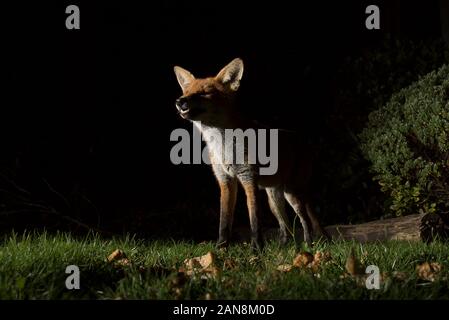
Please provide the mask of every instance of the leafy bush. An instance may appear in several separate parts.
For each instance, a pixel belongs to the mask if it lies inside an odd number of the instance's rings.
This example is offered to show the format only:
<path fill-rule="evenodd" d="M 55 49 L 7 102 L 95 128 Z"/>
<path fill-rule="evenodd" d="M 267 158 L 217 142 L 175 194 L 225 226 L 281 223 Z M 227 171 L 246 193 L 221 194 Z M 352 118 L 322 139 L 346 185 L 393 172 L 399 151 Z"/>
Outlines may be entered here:
<path fill-rule="evenodd" d="M 320 176 L 317 180 L 317 186 L 319 197 L 318 202 L 321 216 L 330 223 L 341 222 L 359 222 L 390 215 L 388 209 L 391 203 L 379 189 L 378 184 L 372 181 L 372 174 L 369 170 L 370 162 L 365 159 L 359 146 L 360 142 L 358 136 L 365 126 L 370 112 L 376 110 L 388 102 L 392 94 L 411 84 L 426 74 L 449 62 L 449 49 L 442 39 L 418 40 L 397 39 L 388 36 L 379 43 L 375 43 L 371 49 L 366 49 L 358 55 L 346 58 L 339 68 L 334 80 L 335 94 L 335 102 L 330 114 L 327 118 L 326 125 L 328 130 L 322 141 L 319 167 Z"/>
<path fill-rule="evenodd" d="M 393 95 L 390 101 L 384 106 L 370 114 L 367 128 L 360 135 L 362 152 L 372 163 L 372 171 L 376 174 L 374 178 L 381 186 L 381 190 L 388 194 L 390 207 L 397 215 L 420 212 L 447 212 L 449 208 L 449 65 L 445 65 L 437 71 L 432 72 L 410 86 Z"/>

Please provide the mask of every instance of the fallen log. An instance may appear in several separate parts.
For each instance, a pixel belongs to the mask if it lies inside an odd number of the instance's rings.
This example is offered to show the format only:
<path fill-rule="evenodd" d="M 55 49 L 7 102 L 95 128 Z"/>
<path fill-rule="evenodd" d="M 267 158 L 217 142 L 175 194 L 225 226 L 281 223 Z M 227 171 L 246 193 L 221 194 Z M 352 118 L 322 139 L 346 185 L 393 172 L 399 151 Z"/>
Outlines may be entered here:
<path fill-rule="evenodd" d="M 326 232 L 328 233 L 332 240 L 354 240 L 362 243 L 367 242 L 392 240 L 423 241 L 428 242 L 437 237 L 443 238 L 447 238 L 448 230 L 448 226 L 440 215 L 434 213 L 429 214 L 416 214 L 393 218 L 379 220 L 353 225 L 334 225 L 325 227 Z"/>
<path fill-rule="evenodd" d="M 332 225 L 324 227 L 324 229 L 332 241 L 353 240 L 362 243 L 380 241 L 396 240 L 409 241 L 422 241 L 429 242 L 437 237 L 441 239 L 449 239 L 449 219 L 448 215 L 442 215 L 434 213 L 428 214 L 415 214 L 392 218 L 382 219 L 359 224 L 341 225 Z M 249 241 L 250 237 L 250 230 L 246 227 L 235 230 L 235 237 L 237 241 Z M 279 238 L 279 228 L 268 228 L 263 231 L 263 235 L 266 240 L 274 240 Z M 300 224 L 296 224 L 295 237 L 298 241 L 303 241 L 303 234 L 300 228 Z"/>

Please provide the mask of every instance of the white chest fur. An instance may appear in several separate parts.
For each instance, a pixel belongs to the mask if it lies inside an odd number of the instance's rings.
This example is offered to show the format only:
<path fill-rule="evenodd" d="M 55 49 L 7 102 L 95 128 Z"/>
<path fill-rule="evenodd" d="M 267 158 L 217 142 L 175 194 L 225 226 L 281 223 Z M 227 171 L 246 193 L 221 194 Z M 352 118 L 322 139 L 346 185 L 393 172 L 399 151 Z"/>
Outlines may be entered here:
<path fill-rule="evenodd" d="M 228 160 L 234 158 L 232 153 L 234 152 L 233 140 L 225 139 L 225 129 L 207 126 L 196 121 L 193 121 L 194 125 L 199 129 L 206 142 L 209 152 L 211 155 L 211 164 L 220 165 L 225 172 L 233 176 L 232 164 L 232 160 L 230 161 Z M 226 152 L 230 153 L 232 154 L 226 154 Z"/>

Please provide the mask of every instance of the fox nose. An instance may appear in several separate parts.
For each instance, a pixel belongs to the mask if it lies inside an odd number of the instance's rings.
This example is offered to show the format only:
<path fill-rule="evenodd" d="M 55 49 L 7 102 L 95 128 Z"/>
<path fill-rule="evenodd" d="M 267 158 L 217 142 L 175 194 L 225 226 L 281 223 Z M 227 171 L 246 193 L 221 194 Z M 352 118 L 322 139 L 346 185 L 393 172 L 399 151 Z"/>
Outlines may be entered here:
<path fill-rule="evenodd" d="M 182 111 L 186 111 L 188 109 L 187 102 L 185 98 L 181 97 L 176 100 L 176 107 Z"/>

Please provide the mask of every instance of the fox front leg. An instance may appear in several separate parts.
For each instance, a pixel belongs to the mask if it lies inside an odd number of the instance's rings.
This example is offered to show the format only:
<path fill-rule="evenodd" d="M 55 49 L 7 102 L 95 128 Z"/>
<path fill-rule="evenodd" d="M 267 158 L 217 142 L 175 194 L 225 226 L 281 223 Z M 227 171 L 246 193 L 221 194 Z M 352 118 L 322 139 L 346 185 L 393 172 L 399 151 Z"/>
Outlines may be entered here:
<path fill-rule="evenodd" d="M 217 244 L 218 247 L 224 247 L 228 245 L 230 237 L 231 237 L 233 220 L 236 201 L 237 189 L 237 180 L 229 178 L 219 182 L 220 186 L 221 195 L 220 196 L 220 215 L 219 232 L 219 236 Z"/>
<path fill-rule="evenodd" d="M 253 249 L 261 249 L 263 245 L 261 238 L 259 227 L 258 218 L 258 209 L 259 211 L 258 204 L 257 185 L 252 181 L 246 182 L 242 180 L 242 185 L 246 195 L 248 211 L 251 229 L 251 245 Z"/>

